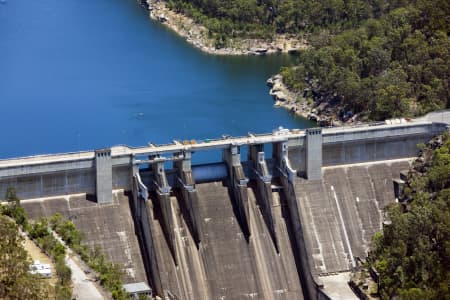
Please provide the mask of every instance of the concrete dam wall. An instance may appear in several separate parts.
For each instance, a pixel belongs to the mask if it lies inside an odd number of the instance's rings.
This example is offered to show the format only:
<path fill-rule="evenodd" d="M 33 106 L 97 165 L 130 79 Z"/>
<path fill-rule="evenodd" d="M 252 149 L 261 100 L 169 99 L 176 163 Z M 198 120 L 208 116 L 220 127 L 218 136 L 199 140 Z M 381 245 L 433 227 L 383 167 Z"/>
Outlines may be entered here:
<path fill-rule="evenodd" d="M 400 172 L 409 168 L 409 159 L 328 167 L 323 168 L 322 179 L 308 180 L 298 176 L 289 166 L 282 172 L 282 157 L 288 155 L 281 145 L 273 151 L 274 157 L 266 160 L 257 147 L 250 151 L 249 160 L 241 163 L 238 156 L 225 158 L 230 168 L 227 178 L 220 181 L 214 180 L 197 184 L 189 175 L 189 168 L 177 170 L 180 178 L 191 178 L 183 187 L 172 188 L 171 192 L 162 193 L 162 184 L 175 181 L 161 178 L 151 182 L 158 170 L 147 170 L 135 175 L 133 191 L 135 211 L 141 225 L 146 247 L 148 276 L 159 295 L 173 296 L 173 299 L 325 299 L 335 291 L 329 291 L 322 280 L 331 274 L 349 271 L 356 266 L 357 259 L 366 257 L 372 235 L 381 228 L 383 220 L 383 207 L 395 201 L 393 179 L 399 177 Z"/>
<path fill-rule="evenodd" d="M 171 299 L 345 299 L 341 291 L 347 287 L 345 280 L 341 285 L 335 285 L 333 274 L 350 271 L 359 257 L 365 258 L 373 233 L 381 228 L 384 206 L 395 200 L 392 180 L 409 167 L 409 158 L 416 155 L 418 144 L 448 129 L 448 124 L 422 121 L 393 124 L 377 124 L 348 128 L 319 128 L 302 131 L 277 130 L 271 134 L 222 139 L 193 144 L 150 145 L 138 148 L 120 146 L 96 151 L 0 160 L 0 196 L 10 185 L 16 188 L 29 215 L 34 218 L 60 212 L 73 221 L 86 235 L 86 242 L 91 246 L 100 245 L 109 259 L 123 266 L 127 282 L 147 281 L 157 295 Z M 211 150 L 221 150 L 224 156 L 220 163 L 191 166 L 191 155 Z M 245 159 L 239 152 L 246 146 L 248 155 Z M 272 151 L 264 151 L 270 145 Z"/>
<path fill-rule="evenodd" d="M 86 193 L 95 196 L 100 203 L 111 201 L 110 191 L 114 189 L 131 190 L 130 180 L 136 167 L 161 161 L 169 162 L 183 159 L 192 152 L 229 149 L 233 145 L 241 147 L 287 142 L 289 150 L 289 159 L 292 167 L 301 175 L 310 179 L 320 178 L 322 166 L 375 161 L 414 156 L 417 150 L 416 145 L 425 142 L 434 135 L 446 130 L 447 123 L 435 123 L 437 122 L 421 121 L 387 125 L 364 126 L 345 128 L 330 128 L 301 131 L 282 131 L 272 134 L 216 140 L 190 145 L 184 145 L 178 142 L 173 144 L 157 146 L 151 145 L 145 147 L 133 148 L 125 146 L 116 146 L 109 149 L 102 149 L 94 151 L 51 155 L 46 155 L 0 160 L 0 195 L 4 195 L 8 186 L 14 186 L 21 198 L 26 199 L 78 193 Z"/>

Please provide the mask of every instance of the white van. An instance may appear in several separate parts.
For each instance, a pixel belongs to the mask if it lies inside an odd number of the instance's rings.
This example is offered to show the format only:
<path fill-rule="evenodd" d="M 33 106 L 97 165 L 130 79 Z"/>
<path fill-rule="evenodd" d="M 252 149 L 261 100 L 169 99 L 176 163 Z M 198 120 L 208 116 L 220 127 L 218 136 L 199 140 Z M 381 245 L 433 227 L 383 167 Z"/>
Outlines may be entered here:
<path fill-rule="evenodd" d="M 51 266 L 47 264 L 41 264 L 40 261 L 36 260 L 30 267 L 30 273 L 33 274 L 38 274 L 43 277 L 46 278 L 51 278 Z"/>

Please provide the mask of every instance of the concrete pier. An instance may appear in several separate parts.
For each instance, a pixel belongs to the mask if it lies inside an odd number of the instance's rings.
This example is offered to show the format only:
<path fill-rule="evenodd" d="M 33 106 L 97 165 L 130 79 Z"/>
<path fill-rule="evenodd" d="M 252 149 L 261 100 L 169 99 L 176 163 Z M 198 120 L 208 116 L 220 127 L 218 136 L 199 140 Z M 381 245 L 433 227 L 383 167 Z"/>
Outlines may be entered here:
<path fill-rule="evenodd" d="M 96 185 L 96 190 L 97 202 L 101 204 L 108 203 L 112 203 L 112 172 L 111 153 L 110 149 L 95 150 L 95 163 Z"/>
<path fill-rule="evenodd" d="M 323 145 L 322 136 L 322 128 L 314 128 L 312 129 L 307 129 L 306 132 L 306 177 L 311 180 L 321 179 L 322 175 L 321 176 L 322 164 L 322 143 Z"/>
<path fill-rule="evenodd" d="M 228 184 L 232 190 L 238 211 L 239 216 L 238 220 L 240 221 L 241 227 L 247 239 L 250 235 L 249 226 L 250 219 L 249 218 L 249 206 L 248 199 L 247 186 L 249 179 L 245 176 L 243 168 L 241 162 L 240 153 L 240 149 L 236 146 L 232 146 L 231 148 L 223 152 L 223 159 L 226 163 L 228 168 L 228 177 L 229 179 Z"/>
<path fill-rule="evenodd" d="M 184 158 L 185 159 L 174 162 L 174 169 L 177 170 L 177 177 L 180 189 L 180 199 L 181 197 L 180 206 L 182 211 L 187 217 L 187 225 L 189 230 L 190 230 L 197 247 L 199 247 L 201 233 L 200 235 L 199 229 L 200 231 L 199 219 L 197 215 L 198 199 L 197 191 L 195 187 L 195 182 L 192 171 L 191 164 L 191 152 L 186 152 Z"/>

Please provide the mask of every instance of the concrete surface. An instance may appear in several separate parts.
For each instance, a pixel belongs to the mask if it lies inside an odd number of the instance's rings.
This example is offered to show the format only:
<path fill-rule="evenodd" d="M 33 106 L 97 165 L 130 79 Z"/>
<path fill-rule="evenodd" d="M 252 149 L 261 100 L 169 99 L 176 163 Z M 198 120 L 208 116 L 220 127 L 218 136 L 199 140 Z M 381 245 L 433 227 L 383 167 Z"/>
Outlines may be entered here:
<path fill-rule="evenodd" d="M 242 137 L 230 137 L 219 139 L 211 139 L 207 141 L 201 141 L 186 145 L 176 142 L 172 144 L 160 145 L 150 145 L 142 147 L 116 146 L 111 148 L 111 156 L 113 160 L 112 165 L 125 165 L 130 163 L 129 156 L 146 156 L 154 154 L 209 150 L 214 149 L 227 149 L 234 145 L 254 145 L 279 142 L 287 140 L 293 140 L 305 137 L 305 130 L 294 130 L 296 131 L 276 132 L 269 134 L 250 135 Z M 438 125 L 431 122 L 444 123 L 450 124 L 450 111 L 433 112 L 421 118 L 399 124 L 386 124 L 382 122 L 374 124 L 365 124 L 353 126 L 324 128 L 323 131 L 324 139 L 324 143 L 338 142 L 355 140 L 381 138 L 392 136 L 401 136 L 419 134 L 429 134 L 436 130 L 441 131 L 445 128 Z M 0 161 L 1 176 L 6 176 L 2 169 L 20 166 L 25 167 L 63 163 L 67 163 L 83 161 L 92 161 L 95 155 L 95 151 L 84 151 L 80 152 L 31 156 L 19 158 L 4 159 Z M 288 145 L 292 147 L 295 142 Z M 75 165 L 76 168 L 80 167 Z"/>
<path fill-rule="evenodd" d="M 423 121 L 426 121 L 443 123 L 450 124 L 450 110 L 442 110 L 444 111 L 440 111 L 432 112 L 420 118 L 418 118 L 415 120 L 419 122 Z"/>
<path fill-rule="evenodd" d="M 213 140 L 185 145 L 178 142 L 166 145 L 151 145 L 137 148 L 118 146 L 103 150 L 108 151 L 107 164 L 95 159 L 94 151 L 0 160 L 0 198 L 9 186 L 16 187 L 19 197 L 26 199 L 44 196 L 48 198 L 23 201 L 23 205 L 32 218 L 60 213 L 71 219 L 86 236 L 86 243 L 91 246 L 99 245 L 110 260 L 121 265 L 126 273 L 126 282 L 146 281 L 146 273 L 157 293 L 173 299 L 302 299 L 305 288 L 305 272 L 311 271 L 316 278 L 350 270 L 355 266 L 357 258 L 366 256 L 373 233 L 381 228 L 383 207 L 394 200 L 392 179 L 409 166 L 408 162 L 386 160 L 411 157 L 417 153 L 417 144 L 446 129 L 450 112 L 442 112 L 407 122 L 383 123 L 341 128 L 325 128 L 314 143 L 312 138 L 308 143 L 304 131 L 290 131 Z M 263 148 L 263 144 L 287 144 L 290 167 L 311 179 L 295 178 L 295 187 L 275 177 L 284 172 L 276 160 L 266 160 L 264 171 L 254 172 L 255 166 L 246 162 L 242 163 L 247 173 L 241 173 L 239 190 L 227 187 L 220 181 L 209 182 L 210 178 L 199 184 L 189 182 L 190 192 L 181 191 L 185 186 L 179 183 L 179 170 L 190 171 L 190 158 L 193 151 L 223 150 L 225 154 L 234 149 L 235 156 L 228 159 L 228 170 L 239 166 L 239 147 Z M 131 216 L 129 200 L 122 191 L 113 191 L 112 202 L 99 205 L 94 201 L 109 202 L 110 188 L 132 190 L 136 184 L 132 177 L 145 164 L 164 166 L 168 161 L 176 162 L 169 180 L 155 180 L 155 172 L 145 171 L 144 183 L 149 185 L 140 191 L 148 199 L 137 201 L 136 196 L 132 199 L 136 220 Z M 233 175 L 223 181 L 234 185 Z M 325 277 L 332 282 L 339 282 L 341 278 Z M 264 152 L 258 150 L 258 157 L 264 161 Z M 264 180 L 264 189 L 254 181 Z M 164 193 L 164 197 L 157 196 L 157 192 Z M 363 162 L 371 164 L 348 165 Z M 298 258 L 300 253 L 308 254 Z M 310 275 L 307 286 L 311 285 Z"/>
<path fill-rule="evenodd" d="M 322 128 L 314 128 L 312 129 L 306 129 L 306 155 L 305 159 L 306 163 L 306 177 L 310 180 L 314 180 L 321 179 L 321 170 L 323 162 L 322 163 L 323 158 L 322 151 L 323 146 L 322 133 Z"/>
<path fill-rule="evenodd" d="M 359 299 L 353 292 L 349 287 L 348 282 L 350 278 L 350 272 L 343 272 L 334 275 L 322 276 L 321 275 L 320 280 L 324 285 L 324 291 L 331 299 L 336 300 L 357 300 Z"/>
<path fill-rule="evenodd" d="M 91 247 L 100 246 L 109 260 L 122 266 L 125 273 L 125 282 L 135 282 L 146 281 L 146 278 L 139 245 L 135 234 L 134 225 L 129 206 L 128 197 L 123 194 L 123 191 L 115 191 L 113 195 L 113 203 L 109 205 L 100 205 L 92 201 L 86 199 L 86 195 L 82 194 L 22 201 L 22 204 L 30 218 L 35 219 L 44 216 L 48 217 L 58 212 L 74 222 L 76 226 L 85 236 L 85 243 Z"/>
<path fill-rule="evenodd" d="M 371 238 L 375 232 L 381 229 L 382 223 L 382 208 L 395 200 L 392 178 L 398 178 L 401 171 L 409 168 L 409 161 L 403 160 L 371 164 L 353 165 L 323 169 L 323 181 L 307 181 L 297 177 L 296 186 L 297 199 L 302 220 L 307 247 L 311 256 L 310 263 L 312 270 L 315 275 L 332 273 L 350 270 L 355 264 L 356 257 L 364 258 L 369 250 Z"/>
<path fill-rule="evenodd" d="M 97 203 L 103 204 L 112 203 L 112 187 L 113 189 L 112 180 L 112 172 L 111 149 L 104 149 L 100 150 L 95 150 L 95 159 L 96 189 L 95 193 L 97 198 Z"/>
<path fill-rule="evenodd" d="M 259 206 L 262 196 L 254 181 L 250 181 L 247 191 L 249 236 L 245 235 L 241 226 L 242 218 L 233 192 L 221 182 L 213 182 L 196 184 L 196 201 L 191 203 L 189 209 L 195 211 L 195 220 L 199 243 L 194 242 L 191 216 L 186 210 L 185 195 L 175 188 L 170 196 L 161 198 L 152 193 L 147 204 L 148 223 L 145 228 L 150 234 L 151 253 L 145 252 L 152 260 L 149 282 L 158 282 L 160 294 L 178 299 L 304 299 L 299 259 L 307 259 L 313 275 L 324 284 L 324 291 L 334 299 L 348 299 L 349 288 L 341 272 L 349 271 L 356 263 L 356 258 L 365 256 L 369 248 L 371 236 L 382 227 L 382 207 L 394 200 L 392 180 L 409 167 L 409 160 L 393 160 L 383 162 L 324 167 L 322 180 L 306 180 L 299 177 L 295 179 L 295 192 L 305 243 L 309 257 L 298 258 L 297 241 L 292 227 L 291 216 L 284 194 L 274 181 L 273 186 L 271 210 L 274 225 L 273 232 L 278 244 L 278 254 L 264 217 L 265 211 Z M 141 254 L 134 232 L 134 226 L 127 199 L 122 192 L 115 191 L 112 205 L 100 205 L 86 199 L 84 194 L 22 201 L 30 217 L 47 216 L 59 211 L 72 220 L 85 233 L 89 245 L 100 244 L 110 260 L 122 264 L 128 275 L 127 282 L 146 281 Z M 165 201 L 163 206 L 168 208 L 163 217 L 160 201 Z"/>
<path fill-rule="evenodd" d="M 278 204 L 274 207 L 275 229 L 281 251 L 277 253 L 260 209 L 257 204 L 257 195 L 252 188 L 248 188 L 248 198 L 250 209 L 249 224 L 252 234 L 248 241 L 241 228 L 236 205 L 227 187 L 220 182 L 196 184 L 198 202 L 194 203 L 199 225 L 200 242 L 197 248 L 187 224 L 189 217 L 179 205 L 183 200 L 179 195 L 168 200 L 172 206 L 175 237 L 175 252 L 178 264 L 177 266 L 168 246 L 168 239 L 164 234 L 157 206 L 151 210 L 153 243 L 155 248 L 158 271 L 154 276 L 158 276 L 165 294 L 173 295 L 175 299 L 304 299 L 297 267 L 293 237 L 289 224 L 289 215 L 283 201 L 276 192 L 273 196 Z M 150 201 L 156 205 L 157 200 L 151 196 Z"/>

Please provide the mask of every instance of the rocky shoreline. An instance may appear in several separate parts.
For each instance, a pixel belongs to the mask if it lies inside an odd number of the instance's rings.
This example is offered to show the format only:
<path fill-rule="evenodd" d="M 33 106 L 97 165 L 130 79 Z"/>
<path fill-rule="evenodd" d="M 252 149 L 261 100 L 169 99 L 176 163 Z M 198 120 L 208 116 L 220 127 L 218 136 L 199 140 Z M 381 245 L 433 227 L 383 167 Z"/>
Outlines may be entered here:
<path fill-rule="evenodd" d="M 289 110 L 293 114 L 315 122 L 320 126 L 341 126 L 347 123 L 352 123 L 356 121 L 356 119 L 350 119 L 344 122 L 340 120 L 336 113 L 336 107 L 329 106 L 327 102 L 318 105 L 315 102 L 307 100 L 302 93 L 297 93 L 290 90 L 283 82 L 282 75 L 276 74 L 268 79 L 266 83 L 270 88 L 269 94 L 273 97 L 275 102 L 274 106 L 278 107 L 282 107 Z"/>
<path fill-rule="evenodd" d="M 292 36 L 282 35 L 278 35 L 276 39 L 270 41 L 266 40 L 248 39 L 230 40 L 227 48 L 215 48 L 213 40 L 208 38 L 208 28 L 196 23 L 190 18 L 182 14 L 173 11 L 169 9 L 165 1 L 140 0 L 147 3 L 150 18 L 162 24 L 175 32 L 182 37 L 188 42 L 205 53 L 217 55 L 261 55 L 279 53 L 295 53 L 310 47 L 306 40 L 300 40 Z M 270 88 L 270 94 L 275 100 L 275 106 L 285 108 L 297 116 L 302 117 L 315 122 L 321 126 L 341 126 L 344 124 L 336 115 L 334 110 L 326 107 L 326 103 L 319 106 L 315 103 L 304 98 L 302 94 L 291 91 L 284 83 L 280 74 L 276 74 L 267 80 L 267 84 Z"/>
<path fill-rule="evenodd" d="M 307 119 L 313 108 L 305 101 L 302 101 L 301 96 L 293 92 L 283 83 L 281 74 L 276 74 L 268 79 L 266 82 L 270 89 L 269 93 L 274 99 L 275 103 L 274 105 L 278 107 L 283 107 L 295 114 L 303 117 Z"/>
<path fill-rule="evenodd" d="M 165 1 L 157 1 L 147 0 L 147 5 L 149 12 L 150 18 L 163 24 L 178 34 L 195 47 L 206 53 L 218 55 L 261 55 L 279 53 L 294 53 L 309 47 L 308 43 L 304 39 L 300 40 L 292 36 L 284 35 L 280 35 L 273 40 L 245 39 L 233 40 L 229 39 L 229 46 L 225 48 L 215 48 L 214 41 L 208 38 L 208 29 L 200 24 L 195 23 L 192 19 L 188 17 L 173 11 L 168 8 Z"/>

